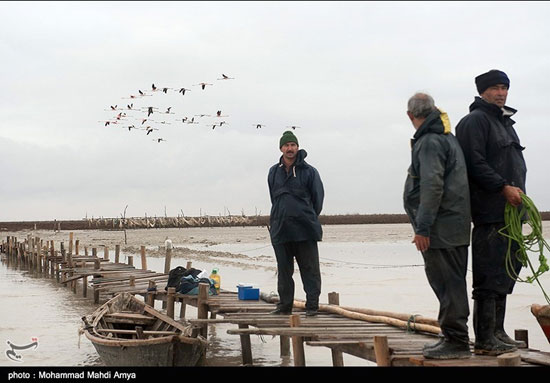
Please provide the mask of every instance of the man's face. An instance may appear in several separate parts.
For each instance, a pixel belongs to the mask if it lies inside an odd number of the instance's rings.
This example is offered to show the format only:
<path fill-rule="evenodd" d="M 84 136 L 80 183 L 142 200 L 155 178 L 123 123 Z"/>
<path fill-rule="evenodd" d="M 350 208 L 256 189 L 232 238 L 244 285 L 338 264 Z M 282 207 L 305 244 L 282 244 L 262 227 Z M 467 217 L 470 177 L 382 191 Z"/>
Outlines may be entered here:
<path fill-rule="evenodd" d="M 496 105 L 500 107 L 504 106 L 506 102 L 508 91 L 507 85 L 501 84 L 497 84 L 486 89 L 480 96 L 488 102 Z"/>
<path fill-rule="evenodd" d="M 280 148 L 280 149 L 283 154 L 283 157 L 288 160 L 293 161 L 295 158 L 298 151 L 298 145 L 294 142 L 289 142 L 285 144 Z"/>

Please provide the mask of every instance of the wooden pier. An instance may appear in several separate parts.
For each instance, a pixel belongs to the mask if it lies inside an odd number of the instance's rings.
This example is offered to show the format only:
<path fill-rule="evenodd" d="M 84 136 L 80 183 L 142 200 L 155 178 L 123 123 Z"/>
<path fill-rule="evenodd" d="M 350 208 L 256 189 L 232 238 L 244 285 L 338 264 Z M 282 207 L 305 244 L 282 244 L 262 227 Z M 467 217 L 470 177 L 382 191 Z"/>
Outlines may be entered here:
<path fill-rule="evenodd" d="M 293 315 L 275 315 L 269 313 L 275 308 L 276 298 L 263 295 L 261 300 L 239 300 L 237 293 L 223 290 L 217 295 L 208 295 L 208 285 L 201 283 L 198 295 L 188 295 L 176 293 L 174 288 L 165 289 L 170 268 L 171 249 L 167 249 L 164 274 L 148 270 L 145 247 L 141 248 L 141 269 L 136 269 L 133 264 L 133 256 L 127 256 L 128 263 L 120 263 L 120 247 L 116 245 L 114 262 L 110 260 L 109 249 L 105 248 L 101 257 L 96 248 L 84 248 L 84 255 L 71 232 L 67 249 L 62 241 L 56 247 L 53 241 L 45 241 L 29 235 L 21 241 L 11 236 L 1 242 L 0 251 L 11 265 L 22 267 L 56 278 L 59 283 L 71 288 L 75 295 L 79 289 L 85 298 L 91 289 L 90 299 L 99 304 L 121 292 L 127 292 L 144 297 L 145 302 L 154 307 L 155 301 L 160 300 L 167 315 L 178 320 L 193 324 L 200 333 L 208 339 L 208 327 L 221 323 L 235 324 L 235 328 L 228 330 L 228 334 L 240 337 L 243 365 L 253 365 L 251 335 L 267 335 L 280 337 L 280 357 L 293 357 L 294 366 L 306 366 L 305 346 L 330 348 L 333 366 L 344 366 L 344 353 L 384 366 L 550 366 L 550 353 L 527 348 L 496 357 L 473 355 L 468 359 L 438 361 L 422 358 L 422 347 L 427 343 L 435 342 L 438 338 L 437 322 L 433 319 L 340 306 L 338 293 L 329 293 L 328 304 L 320 304 L 319 316 L 309 317 L 305 315 L 304 302 L 295 301 Z M 186 318 L 187 304 L 197 308 L 197 318 Z M 528 342 L 527 331 L 516 329 L 515 338 Z M 179 317 L 175 314 L 176 302 L 180 304 Z M 188 261 L 187 268 L 192 266 Z"/>

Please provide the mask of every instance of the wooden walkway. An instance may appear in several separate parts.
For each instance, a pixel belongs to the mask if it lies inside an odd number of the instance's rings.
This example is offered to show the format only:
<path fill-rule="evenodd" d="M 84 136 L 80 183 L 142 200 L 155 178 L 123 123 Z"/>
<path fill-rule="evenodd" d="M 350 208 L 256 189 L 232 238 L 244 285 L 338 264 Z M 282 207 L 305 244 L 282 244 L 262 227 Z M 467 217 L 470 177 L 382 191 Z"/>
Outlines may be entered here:
<path fill-rule="evenodd" d="M 158 273 L 146 269 L 145 247 L 142 247 L 142 269 L 136 269 L 133 265 L 133 257 L 129 256 L 126 264 L 119 262 L 119 248 L 115 249 L 115 262 L 110 261 L 108 248 L 102 258 L 93 247 L 90 256 L 86 248 L 83 255 L 79 254 L 78 241 L 73 248 L 72 232 L 68 252 L 60 242 L 58 252 L 52 242 L 29 237 L 22 241 L 10 236 L 1 243 L 0 252 L 6 254 L 9 263 L 55 277 L 58 282 L 87 297 L 89 289 L 93 291 L 93 300 L 97 305 L 123 291 L 143 296 L 146 302 L 154 307 L 155 300 L 161 300 L 167 315 L 176 319 L 175 311 L 176 303 L 180 303 L 179 320 L 193 324 L 200 333 L 207 338 L 209 327 L 221 323 L 235 324 L 235 328 L 228 330 L 228 334 L 240 336 L 243 365 L 253 365 L 251 335 L 279 336 L 280 340 L 280 356 L 293 357 L 294 366 L 306 366 L 305 346 L 330 348 L 334 366 L 344 366 L 343 354 L 349 354 L 372 362 L 380 366 L 550 366 L 550 353 L 529 349 L 521 349 L 516 352 L 494 357 L 472 355 L 470 359 L 438 361 L 422 358 L 422 345 L 437 341 L 436 333 L 402 328 L 387 324 L 355 319 L 328 311 L 326 307 L 339 307 L 337 293 L 331 293 L 328 298 L 330 305 L 322 305 L 318 316 L 306 317 L 302 302 L 296 302 L 293 315 L 274 315 L 269 313 L 276 307 L 270 296 L 259 300 L 239 300 L 237 292 L 221 291 L 220 295 L 208 296 L 207 285 L 201 285 L 198 295 L 177 294 L 173 288 L 165 289 L 169 273 Z M 186 305 L 197 307 L 197 319 L 186 318 Z M 165 269 L 169 271 L 170 255 L 168 250 Z M 525 333 L 521 340 L 528 340 Z M 188 261 L 187 268 L 192 267 Z"/>

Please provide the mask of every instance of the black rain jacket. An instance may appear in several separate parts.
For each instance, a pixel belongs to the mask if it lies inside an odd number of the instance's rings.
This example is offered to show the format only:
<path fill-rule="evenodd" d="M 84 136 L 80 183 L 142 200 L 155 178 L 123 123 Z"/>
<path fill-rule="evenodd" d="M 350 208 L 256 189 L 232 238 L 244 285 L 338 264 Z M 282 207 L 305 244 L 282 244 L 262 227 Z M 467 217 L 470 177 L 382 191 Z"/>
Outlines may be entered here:
<path fill-rule="evenodd" d="M 506 199 L 501 193 L 504 186 L 509 185 L 519 187 L 525 192 L 526 166 L 523 154 L 524 147 L 520 146 L 520 141 L 513 126 L 515 121 L 510 118 L 518 111 L 509 107 L 501 108 L 484 100 L 477 96 L 470 106 L 470 113 L 461 119 L 456 128 L 456 135 L 464 154 L 468 170 L 470 186 L 473 225 L 504 222 L 504 214 Z"/>
<path fill-rule="evenodd" d="M 446 248 L 469 245 L 471 221 L 467 171 L 462 151 L 456 138 L 451 132 L 451 127 L 446 113 L 436 110 L 430 114 L 416 132 L 412 140 L 411 164 L 409 168 L 404 190 L 404 207 L 416 234 L 430 238 L 430 248 Z"/>
<path fill-rule="evenodd" d="M 307 154 L 306 150 L 300 149 L 297 154 L 296 160 L 287 174 L 281 157 L 278 163 L 271 167 L 268 174 L 268 184 L 272 206 L 270 214 L 270 233 L 272 244 L 279 244 L 289 242 L 309 240 L 322 241 L 322 228 L 318 218 L 323 206 L 324 194 L 323 184 L 317 170 L 305 161 Z"/>

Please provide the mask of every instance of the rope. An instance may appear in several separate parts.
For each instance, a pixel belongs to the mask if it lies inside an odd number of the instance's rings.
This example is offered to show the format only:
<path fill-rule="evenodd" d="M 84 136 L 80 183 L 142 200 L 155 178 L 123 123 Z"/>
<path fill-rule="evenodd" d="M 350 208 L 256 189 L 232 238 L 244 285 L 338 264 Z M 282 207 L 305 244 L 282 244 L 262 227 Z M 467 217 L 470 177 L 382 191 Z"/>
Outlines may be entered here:
<path fill-rule="evenodd" d="M 532 200 L 526 195 L 521 193 L 522 203 L 518 209 L 507 202 L 504 213 L 505 227 L 499 230 L 500 234 L 508 238 L 508 247 L 505 259 L 506 271 L 511 278 L 519 282 L 533 283 L 535 280 L 541 289 L 546 300 L 550 305 L 550 298 L 547 294 L 539 281 L 539 277 L 545 272 L 550 270 L 547 260 L 543 253 L 545 248 L 550 251 L 550 247 L 543 237 L 542 230 L 542 220 L 539 212 Z M 514 271 L 514 257 L 521 263 L 523 267 L 530 269 L 533 275 L 529 276 L 524 279 L 520 278 L 518 273 Z M 528 256 L 528 252 L 538 253 L 539 267 L 535 269 Z M 523 234 L 522 225 L 525 223 L 531 227 L 531 232 L 527 234 Z M 512 244 L 514 240 L 520 248 L 512 255 Z"/>
<path fill-rule="evenodd" d="M 407 332 L 410 333 L 415 333 L 416 331 L 416 317 L 420 315 L 418 314 L 412 314 L 407 321 Z M 411 327 L 411 322 L 414 325 L 412 326 Z"/>

